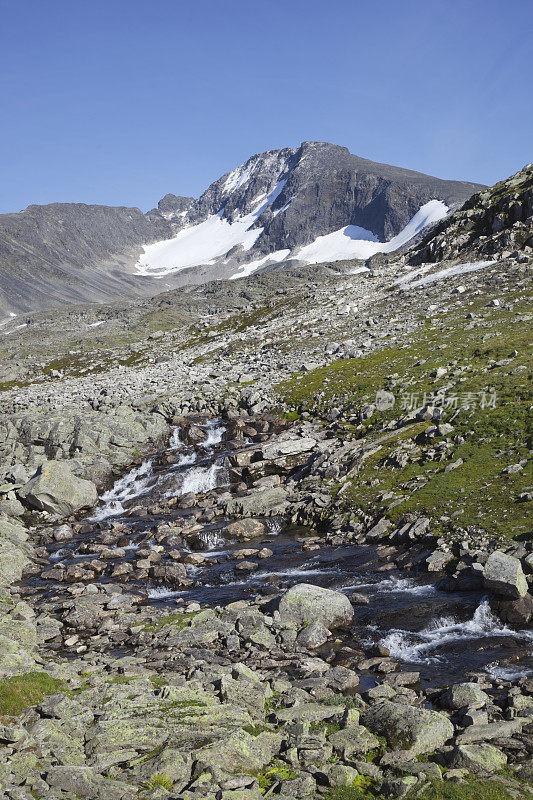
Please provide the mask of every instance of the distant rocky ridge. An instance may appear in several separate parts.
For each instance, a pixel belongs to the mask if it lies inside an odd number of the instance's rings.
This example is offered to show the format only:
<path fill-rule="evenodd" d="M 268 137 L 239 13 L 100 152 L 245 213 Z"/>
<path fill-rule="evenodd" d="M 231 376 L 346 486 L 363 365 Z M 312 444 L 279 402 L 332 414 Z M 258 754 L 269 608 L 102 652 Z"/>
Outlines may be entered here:
<path fill-rule="evenodd" d="M 460 209 L 434 227 L 413 250 L 410 256 L 410 263 L 434 262 L 457 257 L 498 254 L 502 257 L 510 256 L 526 247 L 533 248 L 533 164 L 529 164 L 514 175 L 473 195 L 464 204 Z"/>
<path fill-rule="evenodd" d="M 399 233 L 422 206 L 432 200 L 440 200 L 453 210 L 480 188 L 478 184 L 437 179 L 423 174 L 366 160 L 351 154 L 347 148 L 322 142 L 305 142 L 299 147 L 270 151 L 252 156 L 245 164 L 214 182 L 199 199 L 168 194 L 158 203 L 158 208 L 144 214 L 137 208 L 96 206 L 56 203 L 44 206 L 33 205 L 19 213 L 0 215 L 0 316 L 88 301 L 105 301 L 134 296 L 152 295 L 176 286 L 232 276 L 238 266 L 255 259 L 267 263 L 269 254 L 294 251 L 319 237 L 350 225 L 362 228 L 382 242 Z M 247 251 L 238 243 L 205 265 L 201 259 L 190 268 L 172 272 L 139 274 L 135 266 L 146 245 L 167 240 L 193 226 L 215 219 L 217 214 L 225 227 L 243 219 L 250 245 Z"/>

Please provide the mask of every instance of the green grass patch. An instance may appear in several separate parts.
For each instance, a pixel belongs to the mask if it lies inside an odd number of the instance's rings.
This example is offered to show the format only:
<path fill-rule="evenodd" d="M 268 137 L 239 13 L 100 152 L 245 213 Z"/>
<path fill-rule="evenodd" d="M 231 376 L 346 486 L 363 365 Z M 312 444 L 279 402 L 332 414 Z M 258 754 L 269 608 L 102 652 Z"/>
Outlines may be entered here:
<path fill-rule="evenodd" d="M 513 313 L 506 309 L 486 309 L 486 297 L 471 309 L 478 315 L 475 328 L 467 326 L 464 312 L 422 325 L 412 334 L 412 341 L 402 346 L 395 343 L 361 358 L 340 360 L 284 382 L 277 387 L 283 411 L 292 418 L 305 412 L 325 421 L 333 408 L 342 410 L 336 422 L 344 437 L 376 444 L 376 451 L 367 455 L 348 476 L 349 484 L 331 480 L 327 485 L 332 497 L 341 492 L 347 511 L 354 510 L 373 516 L 386 514 L 395 522 L 410 514 L 430 516 L 435 534 L 465 531 L 487 533 L 496 540 L 527 535 L 530 529 L 531 504 L 517 499 L 533 481 L 532 461 L 525 463 L 522 470 L 509 475 L 502 470 L 527 459 L 533 444 L 531 407 L 533 398 L 529 332 L 518 316 L 530 310 L 527 299 L 517 299 Z M 445 397 L 442 421 L 453 425 L 452 433 L 425 441 L 419 436 L 433 423 L 407 424 L 410 411 L 435 404 L 435 396 Z M 374 403 L 378 389 L 392 392 L 396 400 L 393 408 L 366 416 L 361 410 Z M 395 463 L 394 456 L 403 449 L 408 455 L 407 463 Z M 445 470 L 460 458 L 463 462 L 458 468 Z M 389 434 L 389 425 L 398 425 L 398 420 L 404 421 Z"/>
<path fill-rule="evenodd" d="M 45 696 L 58 692 L 63 684 L 62 680 L 54 678 L 43 672 L 32 672 L 0 680 L 0 715 L 7 716 L 17 716 L 26 708 L 36 705 L 42 701 Z"/>
<path fill-rule="evenodd" d="M 419 796 L 420 800 L 509 800 L 516 796 L 507 791 L 503 784 L 496 780 L 484 780 L 473 776 L 469 776 L 459 783 L 455 783 L 446 781 L 442 782 L 432 781 L 430 786 Z M 525 798 L 532 798 L 533 794 L 524 788 L 522 795 Z"/>

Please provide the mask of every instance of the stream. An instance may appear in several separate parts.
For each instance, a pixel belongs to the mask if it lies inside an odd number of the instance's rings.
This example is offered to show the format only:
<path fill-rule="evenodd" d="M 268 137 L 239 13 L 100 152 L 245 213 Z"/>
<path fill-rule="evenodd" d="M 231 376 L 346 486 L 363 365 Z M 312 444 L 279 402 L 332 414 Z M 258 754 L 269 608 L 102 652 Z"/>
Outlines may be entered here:
<path fill-rule="evenodd" d="M 108 532 L 120 531 L 117 557 L 108 556 L 107 567 L 93 582 L 127 582 L 127 589 L 145 592 L 147 602 L 172 607 L 192 602 L 214 606 L 276 593 L 302 581 L 350 593 L 356 592 L 367 596 L 369 605 L 355 605 L 355 619 L 351 630 L 343 634 L 343 641 L 361 651 L 380 643 L 407 670 L 419 671 L 424 684 L 436 686 L 462 680 L 470 673 L 488 672 L 492 677 L 511 679 L 533 672 L 533 631 L 514 631 L 494 617 L 482 592 L 446 593 L 438 591 L 425 575 L 416 578 L 403 576 L 398 570 L 380 571 L 383 561 L 378 556 L 376 547 L 356 545 L 328 546 L 311 530 L 287 528 L 281 518 L 267 518 L 268 533 L 264 537 L 235 542 L 227 539 L 222 532 L 229 520 L 213 513 L 216 497 L 229 489 L 228 455 L 236 450 L 235 442 L 228 442 L 225 424 L 215 421 L 200 424 L 207 436 L 201 444 L 184 445 L 176 428 L 165 451 L 131 470 L 102 495 L 99 505 L 73 539 L 48 545 L 50 564 L 67 568 L 97 557 Z M 154 526 L 179 524 L 178 532 L 185 534 L 179 551 L 192 556 L 186 566 L 188 586 L 175 586 L 153 578 L 136 580 L 134 566 L 144 551 L 157 544 Z M 65 585 L 36 576 L 31 579 L 34 592 L 45 597 L 68 591 Z M 118 580 L 112 571 L 131 562 L 131 573 Z M 172 563 L 170 544 L 161 547 L 161 564 Z M 258 566 L 248 571 L 236 569 L 243 559 Z M 255 551 L 238 560 L 234 554 L 241 549 Z M 266 547 L 272 554 L 256 557 Z M 198 519 L 198 501 L 203 510 Z"/>

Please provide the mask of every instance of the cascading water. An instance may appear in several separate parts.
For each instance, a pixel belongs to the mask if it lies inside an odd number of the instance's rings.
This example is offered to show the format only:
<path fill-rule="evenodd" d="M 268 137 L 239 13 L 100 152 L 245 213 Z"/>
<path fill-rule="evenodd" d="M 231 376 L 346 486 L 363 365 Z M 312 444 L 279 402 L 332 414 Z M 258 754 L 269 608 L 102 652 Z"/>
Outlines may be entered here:
<path fill-rule="evenodd" d="M 135 468 L 118 480 L 110 490 L 104 493 L 100 499 L 103 504 L 90 518 L 91 521 L 101 521 L 109 517 L 122 514 L 125 510 L 123 504 L 124 502 L 143 495 L 149 490 L 149 486 L 153 472 L 152 462 L 151 459 L 143 462 L 140 466 Z"/>
<path fill-rule="evenodd" d="M 488 600 L 484 599 L 477 608 L 471 620 L 464 622 L 458 622 L 452 617 L 442 617 L 433 621 L 424 629 L 417 633 L 407 632 L 403 630 L 394 630 L 381 640 L 381 644 L 389 650 L 392 657 L 414 663 L 424 663 L 441 660 L 442 657 L 434 652 L 448 644 L 484 638 L 493 638 L 511 636 L 526 643 L 533 642 L 533 632 L 524 630 L 516 632 L 501 623 L 491 612 Z"/>
<path fill-rule="evenodd" d="M 481 597 L 442 594 L 433 584 L 425 584 L 414 579 L 376 571 L 373 548 L 322 546 L 312 556 L 298 545 L 298 539 L 286 528 L 284 517 L 266 517 L 267 535 L 249 542 L 231 541 L 223 534 L 225 521 L 220 512 L 206 525 L 201 503 L 164 503 L 165 498 L 179 498 L 186 494 L 200 495 L 229 484 L 229 473 L 223 463 L 229 449 L 223 443 L 225 427 L 218 422 L 200 426 L 206 433 L 205 442 L 192 446 L 181 441 L 179 428 L 174 429 L 164 458 L 145 461 L 122 477 L 102 496 L 100 506 L 89 519 L 93 522 L 101 522 L 125 513 L 136 498 L 143 497 L 144 514 L 123 517 L 120 528 L 121 541 L 118 559 L 136 563 L 138 547 L 149 548 L 163 541 L 151 534 L 163 520 L 172 526 L 177 518 L 176 531 L 194 524 L 194 538 L 184 537 L 183 550 L 190 553 L 189 546 L 203 550 L 204 561 L 186 566 L 191 585 L 184 587 L 154 585 L 150 576 L 148 587 L 143 577 L 137 587 L 147 591 L 152 602 L 171 602 L 176 598 L 219 604 L 255 596 L 270 585 L 276 590 L 301 582 L 313 583 L 349 594 L 354 591 L 365 593 L 370 603 L 355 608 L 358 629 L 368 640 L 369 645 L 379 641 L 389 649 L 392 657 L 414 666 L 428 680 L 445 675 L 452 680 L 474 669 L 505 678 L 526 674 L 533 662 L 528 653 L 533 645 L 533 632 L 514 631 L 494 618 L 485 599 L 475 608 Z M 61 568 L 93 557 L 99 551 L 91 549 L 85 534 L 51 547 L 50 561 Z M 250 573 L 238 571 L 234 551 L 244 547 L 250 550 L 250 560 L 261 559 Z M 262 560 L 260 549 L 273 551 Z M 112 577 L 113 561 L 105 574 Z M 165 552 L 161 563 L 168 563 Z"/>
<path fill-rule="evenodd" d="M 222 440 L 224 434 L 226 430 L 226 427 L 217 423 L 211 423 L 207 428 L 207 437 L 202 446 L 211 447 L 220 444 Z"/>
<path fill-rule="evenodd" d="M 169 449 L 178 449 L 185 445 L 181 439 L 181 432 L 179 427 L 175 427 L 170 438 L 169 443 Z"/>
<path fill-rule="evenodd" d="M 185 473 L 181 487 L 181 494 L 193 493 L 194 494 L 204 493 L 215 488 L 219 485 L 219 480 L 225 471 L 220 464 L 214 463 L 207 467 L 196 467 Z"/>

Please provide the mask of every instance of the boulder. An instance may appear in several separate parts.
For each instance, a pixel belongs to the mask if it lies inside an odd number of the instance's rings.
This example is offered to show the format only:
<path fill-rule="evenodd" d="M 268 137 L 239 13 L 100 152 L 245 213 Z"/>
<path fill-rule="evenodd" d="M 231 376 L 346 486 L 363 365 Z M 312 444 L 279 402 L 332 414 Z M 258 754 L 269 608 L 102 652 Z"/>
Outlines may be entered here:
<path fill-rule="evenodd" d="M 497 772 L 505 767 L 507 763 L 507 757 L 501 750 L 489 744 L 460 745 L 452 751 L 449 762 L 449 766 L 453 768 L 464 768 L 476 774 L 491 774 Z"/>
<path fill-rule="evenodd" d="M 287 493 L 282 487 L 274 487 L 231 499 L 227 504 L 226 510 L 229 515 L 238 515 L 246 517 L 251 516 L 266 516 L 275 513 L 279 513 L 282 509 L 286 501 Z"/>
<path fill-rule="evenodd" d="M 30 565 L 30 560 L 25 554 L 22 549 L 9 541 L 1 538 L 0 533 L 0 587 L 7 587 L 21 579 L 24 568 Z"/>
<path fill-rule="evenodd" d="M 362 723 L 371 731 L 386 738 L 390 746 L 395 749 L 405 751 L 406 756 L 411 758 L 424 753 L 429 753 L 443 746 L 454 734 L 454 727 L 447 717 L 435 711 L 395 703 L 385 700 L 371 707 L 362 717 Z"/>
<path fill-rule="evenodd" d="M 361 725 L 355 724 L 347 727 L 331 735 L 328 740 L 330 744 L 334 747 L 335 751 L 342 753 L 345 759 L 349 759 L 379 747 L 380 743 L 376 736 L 371 733 L 367 728 Z"/>
<path fill-rule="evenodd" d="M 297 642 L 303 647 L 311 650 L 320 648 L 324 644 L 325 644 L 330 636 L 330 632 L 321 622 L 315 621 L 301 630 L 297 637 Z"/>
<path fill-rule="evenodd" d="M 257 537 L 264 536 L 268 531 L 268 529 L 264 522 L 251 518 L 245 518 L 245 519 L 231 523 L 224 530 L 225 534 L 232 539 L 245 540 Z"/>
<path fill-rule="evenodd" d="M 47 775 L 47 782 L 52 788 L 64 791 L 81 798 L 88 798 L 92 800 L 122 800 L 126 798 L 132 798 L 138 793 L 132 785 L 109 779 L 99 774 L 92 767 L 78 766 L 55 766 L 50 769 Z"/>
<path fill-rule="evenodd" d="M 312 450 L 316 444 L 316 440 L 310 437 L 303 437 L 298 439 L 289 439 L 280 441 L 276 441 L 266 444 L 262 448 L 263 460 L 274 460 L 283 457 L 297 455 Z"/>
<path fill-rule="evenodd" d="M 79 478 L 73 474 L 67 462 L 55 461 L 46 461 L 39 468 L 37 472 L 18 492 L 18 496 L 31 507 L 54 514 L 68 516 L 84 508 L 89 508 L 95 505 L 98 498 L 95 484 L 90 481 Z"/>
<path fill-rule="evenodd" d="M 270 762 L 274 756 L 279 751 L 283 738 L 282 734 L 266 732 L 253 736 L 238 728 L 230 736 L 214 742 L 196 751 L 194 755 L 196 759 L 215 771 L 222 770 L 227 773 L 234 774 L 244 773 L 260 769 Z"/>
<path fill-rule="evenodd" d="M 517 599 L 525 596 L 528 590 L 528 584 L 522 569 L 520 560 L 501 551 L 495 551 L 489 557 L 485 565 L 483 573 L 483 581 L 485 587 L 493 590 L 499 594 L 512 599 Z"/>
<path fill-rule="evenodd" d="M 490 700 L 489 696 L 474 683 L 459 683 L 450 687 L 441 695 L 440 700 L 441 705 L 450 709 L 458 709 L 467 706 L 483 707 Z"/>
<path fill-rule="evenodd" d="M 533 597 L 530 593 L 526 593 L 523 597 L 513 600 L 496 597 L 492 598 L 490 605 L 492 610 L 497 614 L 502 621 L 515 627 L 522 628 L 528 625 L 533 619 Z"/>
<path fill-rule="evenodd" d="M 354 614 L 351 603 L 344 594 L 328 589 L 303 583 L 294 586 L 286 592 L 280 600 L 279 611 L 283 623 L 298 627 L 316 622 L 320 623 L 329 630 L 339 627 L 348 626 L 352 622 Z"/>

